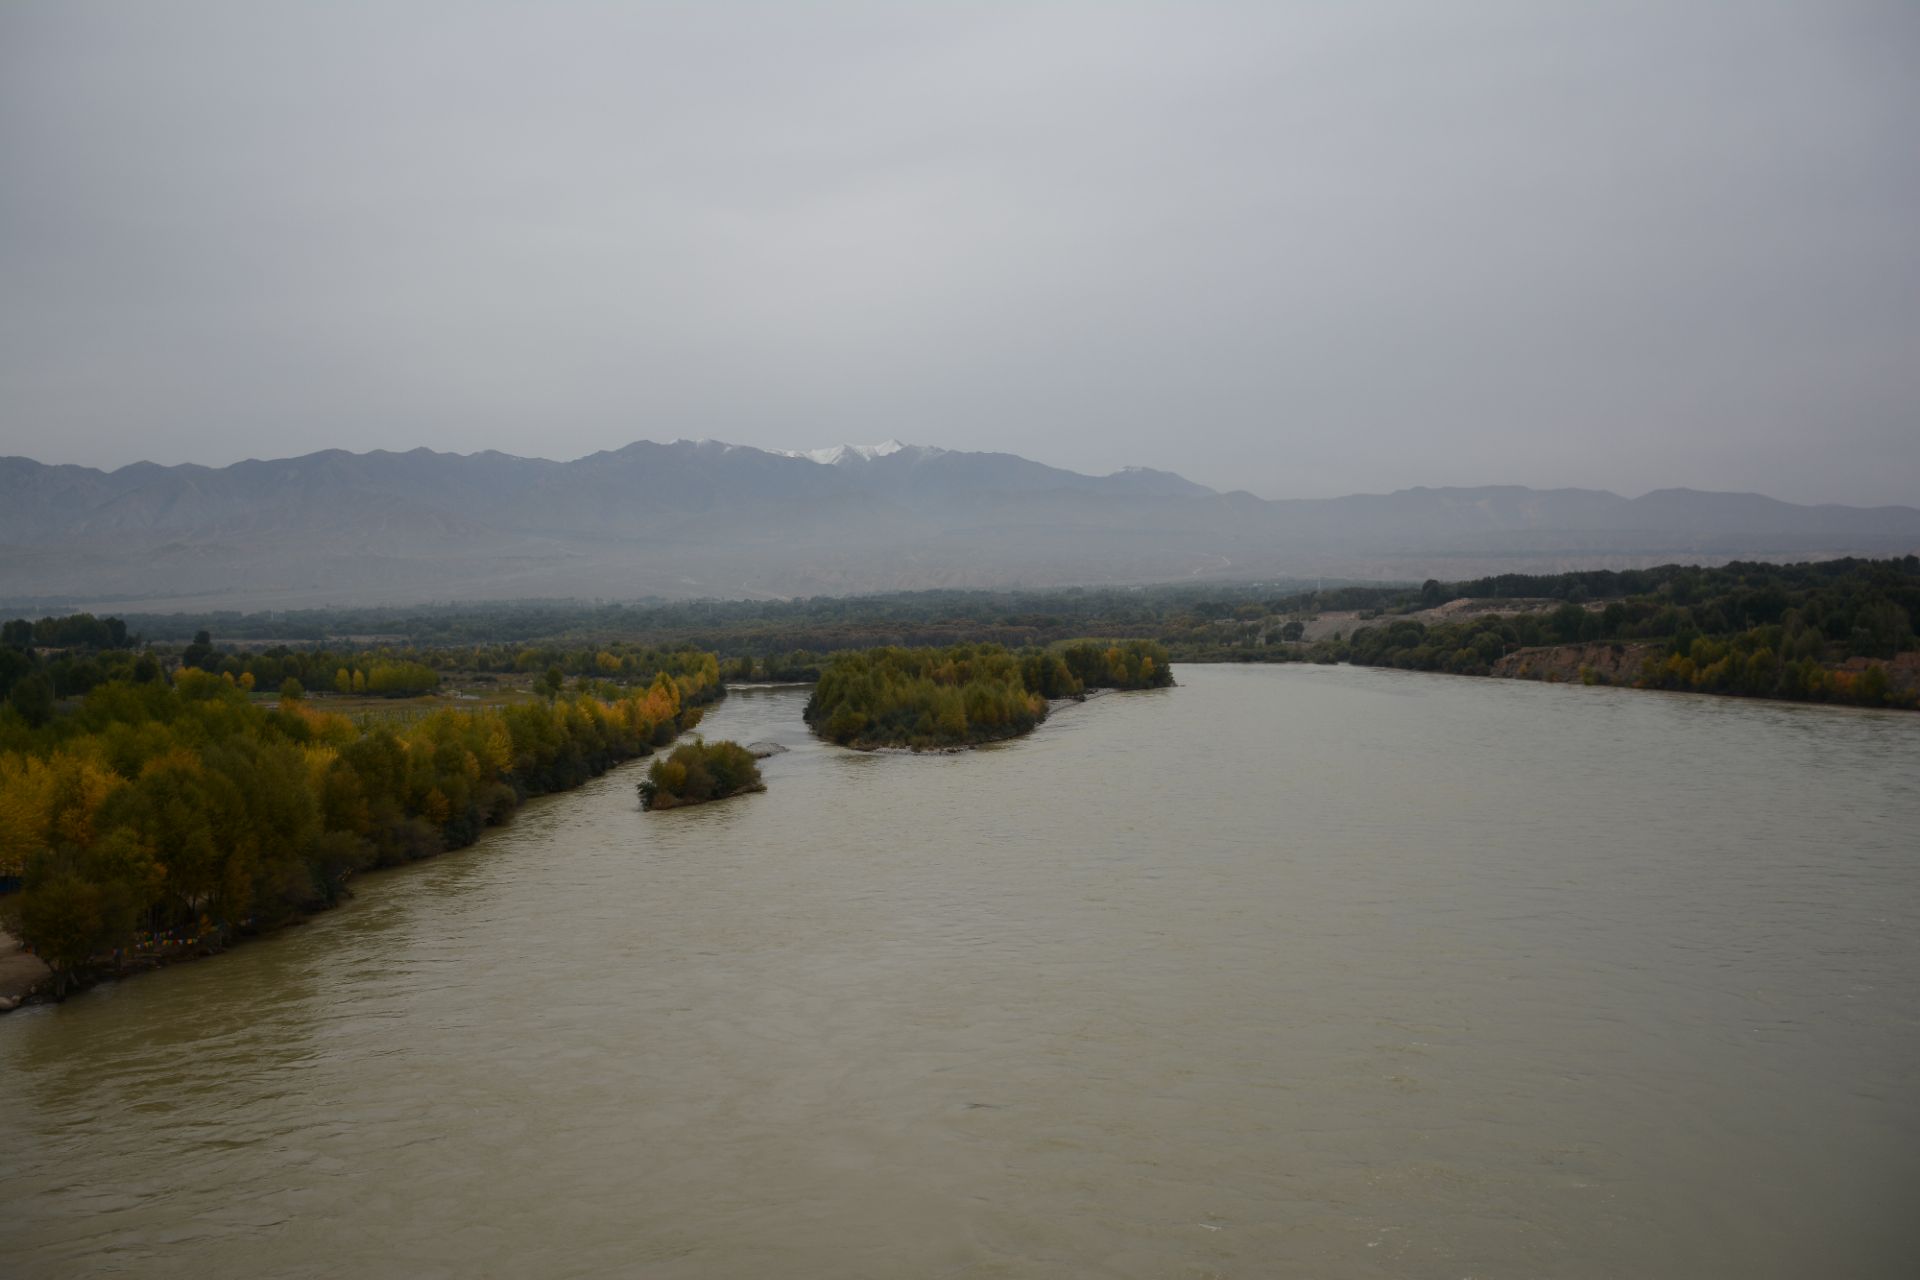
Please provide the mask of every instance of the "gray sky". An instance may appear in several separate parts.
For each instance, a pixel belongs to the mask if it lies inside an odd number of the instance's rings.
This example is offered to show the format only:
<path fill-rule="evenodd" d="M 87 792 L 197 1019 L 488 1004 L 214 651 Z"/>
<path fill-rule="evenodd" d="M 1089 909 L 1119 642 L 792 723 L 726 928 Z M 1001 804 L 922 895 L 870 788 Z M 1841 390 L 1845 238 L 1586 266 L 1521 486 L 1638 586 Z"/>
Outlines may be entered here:
<path fill-rule="evenodd" d="M 1920 502 L 1920 6 L 1906 0 L 1706 3 L 788 4 L 165 3 L 7 0 L 0 8 L 0 452 L 107 466 L 417 446 L 569 457 L 640 438 L 710 437 L 786 449 L 883 439 L 1012 451 L 1089 472 L 1147 464 L 1271 496 L 1317 496 L 1433 483 L 1753 489 L 1800 501 Z"/>

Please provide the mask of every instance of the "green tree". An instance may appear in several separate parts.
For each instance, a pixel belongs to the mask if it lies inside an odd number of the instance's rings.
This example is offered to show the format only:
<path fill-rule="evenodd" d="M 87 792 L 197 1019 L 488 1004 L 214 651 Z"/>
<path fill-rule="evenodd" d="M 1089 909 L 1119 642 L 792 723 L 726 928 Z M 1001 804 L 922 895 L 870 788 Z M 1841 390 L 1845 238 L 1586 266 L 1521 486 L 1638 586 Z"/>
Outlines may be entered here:
<path fill-rule="evenodd" d="M 16 681 L 9 697 L 9 703 L 21 716 L 29 726 L 37 727 L 49 723 L 55 710 L 55 693 L 52 678 L 45 671 L 36 671 Z"/>
<path fill-rule="evenodd" d="M 217 667 L 216 655 L 209 630 L 202 629 L 196 633 L 191 644 L 186 647 L 182 654 L 182 665 L 189 668 L 211 670 Z"/>
<path fill-rule="evenodd" d="M 1915 637 L 1908 612 L 1890 599 L 1879 599 L 1865 605 L 1856 614 L 1850 645 L 1854 653 L 1865 656 L 1888 658 L 1913 645 Z"/>
<path fill-rule="evenodd" d="M 128 942 L 138 921 L 140 902 L 132 885 L 112 875 L 90 874 L 70 853 L 49 853 L 30 866 L 23 890 L 8 902 L 7 925 L 52 969 L 55 998 L 63 997 L 74 973 L 100 953 Z"/>

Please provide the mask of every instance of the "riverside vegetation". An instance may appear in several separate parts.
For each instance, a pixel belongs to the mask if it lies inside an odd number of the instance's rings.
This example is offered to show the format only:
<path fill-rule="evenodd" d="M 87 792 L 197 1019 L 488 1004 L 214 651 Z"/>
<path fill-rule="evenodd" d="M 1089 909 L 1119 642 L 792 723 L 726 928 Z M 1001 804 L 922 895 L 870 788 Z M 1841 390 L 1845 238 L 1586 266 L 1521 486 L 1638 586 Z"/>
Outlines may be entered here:
<path fill-rule="evenodd" d="M 56 995 L 76 980 L 220 948 L 234 938 L 274 928 L 338 901 L 354 871 L 405 862 L 470 843 L 530 795 L 566 789 L 671 740 L 723 692 L 721 665 L 711 652 L 617 643 L 436 647 L 393 643 L 248 652 L 217 648 L 204 629 L 176 651 L 144 644 L 121 620 L 84 615 L 7 623 L 0 649 L 0 893 L 0 920 L 53 968 Z M 1092 642 L 1012 654 L 991 645 L 924 654 L 900 651 L 835 659 L 836 680 L 858 668 L 866 678 L 838 685 L 860 726 L 845 739 L 865 744 L 954 745 L 1024 732 L 1045 717 L 1047 701 L 1095 687 L 1145 687 L 1171 683 L 1166 651 L 1156 644 Z M 641 791 L 650 809 L 730 796 L 762 785 L 751 754 L 732 743 L 690 744 L 655 765 Z M 419 696 L 442 685 L 442 672 L 457 672 L 464 685 L 498 676 L 507 705 L 453 705 Z M 385 699 L 415 699 L 384 713 Z"/>
<path fill-rule="evenodd" d="M 169 678 L 150 655 L 106 650 L 81 659 L 104 676 L 65 714 L 51 708 L 52 677 L 16 648 L 10 669 L 24 670 L 0 712 L 0 876 L 18 881 L 19 891 L 0 899 L 7 927 L 52 967 L 57 995 L 80 973 L 137 966 L 171 954 L 216 949 L 235 936 L 271 929 L 338 901 L 355 870 L 401 863 L 469 844 L 531 795 L 572 788 L 617 764 L 670 742 L 724 692 L 714 655 L 691 651 L 655 655 L 653 670 L 622 666 L 630 685 L 562 696 L 556 681 L 544 697 L 498 708 L 442 709 L 405 723 L 319 711 L 292 686 L 274 705 L 248 696 L 248 677 L 184 666 Z M 22 708 L 20 685 L 39 685 Z M 104 641 L 125 640 L 124 630 L 101 632 Z"/>
<path fill-rule="evenodd" d="M 1716 569 L 1678 568 L 1533 577 L 1513 575 L 1448 586 L 1429 581 L 1420 591 L 1402 591 L 1386 608 L 1403 614 L 1465 598 L 1530 597 L 1551 606 L 1516 614 L 1493 610 L 1460 621 L 1424 621 L 1385 612 L 1342 638 L 1287 650 L 1287 658 L 1478 675 L 1516 675 L 1673 690 L 1910 708 L 1920 705 L 1920 646 L 1912 622 L 1920 613 L 1920 557 L 1883 561 L 1846 560 L 1787 566 L 1737 563 Z M 1571 671 L 1554 661 L 1556 648 L 1567 650 Z"/>
<path fill-rule="evenodd" d="M 643 809 L 661 810 L 718 800 L 749 792 L 766 790 L 755 758 L 747 748 L 730 741 L 705 742 L 698 740 L 678 746 L 667 757 L 652 762 L 644 779 L 637 785 Z"/>
<path fill-rule="evenodd" d="M 1481 675 L 1554 674 L 1554 664 L 1500 663 L 1517 650 L 1570 644 L 1635 646 L 1631 670 L 1593 674 L 1613 682 L 1866 705 L 1912 705 L 1920 681 L 1914 622 L 1920 618 L 1920 557 L 1789 564 L 1753 563 L 1490 577 L 1419 585 L 1256 583 L 1005 592 L 933 591 L 850 598 L 597 604 L 535 602 L 255 614 L 134 616 L 127 622 L 152 636 L 180 640 L 211 624 L 229 638 L 328 645 L 327 636 L 380 634 L 394 643 L 356 653 L 360 663 L 426 662 L 442 670 L 536 671 L 564 661 L 566 674 L 586 677 L 602 659 L 619 660 L 621 644 L 688 645 L 717 652 L 728 680 L 815 680 L 835 650 L 992 643 L 1016 650 L 1088 637 L 1125 636 L 1156 640 L 1176 662 L 1349 662 Z M 1307 639 L 1334 612 L 1358 615 L 1334 634 Z M 302 651 L 280 646 L 259 656 L 292 663 Z M 1445 616 L 1445 605 L 1473 600 L 1474 616 Z"/>
<path fill-rule="evenodd" d="M 333 901 L 350 872 L 465 843 L 527 795 L 563 788 L 674 735 L 728 679 L 820 678 L 807 719 L 824 738 L 854 746 L 954 747 L 1026 733 L 1044 718 L 1046 701 L 1090 687 L 1169 683 L 1168 661 L 1348 662 L 1477 675 L 1516 675 L 1893 707 L 1920 705 L 1920 557 L 1507 576 L 1413 587 L 1345 586 L 1282 595 L 1259 585 L 1023 594 L 934 592 L 870 599 L 643 606 L 497 606 L 226 618 L 234 637 L 260 636 L 264 651 L 215 647 L 204 619 L 146 618 L 133 625 L 189 642 L 145 645 L 124 620 L 80 615 L 8 622 L 0 630 L 0 893 L 12 927 L 61 970 L 83 969 L 94 956 L 167 945 L 211 945 Z M 531 703 L 462 713 L 399 701 L 417 719 L 329 714 L 326 706 L 383 706 L 439 686 L 448 672 Z M 826 648 L 903 636 L 1007 638 L 1024 647 L 977 643 L 823 656 Z M 276 641 L 331 618 L 362 636 L 302 647 Z M 1348 611 L 1352 627 L 1309 641 L 1306 629 L 1330 611 Z M 1142 640 L 1030 644 L 1127 630 Z M 697 634 L 720 654 L 678 646 Z M 1480 611 L 1450 616 L 1459 600 Z"/>
<path fill-rule="evenodd" d="M 1081 696 L 1087 688 L 1149 688 L 1173 683 L 1166 649 L 1148 640 L 1083 644 L 1014 653 L 992 643 L 944 648 L 884 648 L 838 654 L 826 666 L 803 715 L 816 732 L 834 743 L 864 749 L 892 746 L 923 750 L 975 745 L 1028 733 L 1046 718 L 1049 699 Z"/>

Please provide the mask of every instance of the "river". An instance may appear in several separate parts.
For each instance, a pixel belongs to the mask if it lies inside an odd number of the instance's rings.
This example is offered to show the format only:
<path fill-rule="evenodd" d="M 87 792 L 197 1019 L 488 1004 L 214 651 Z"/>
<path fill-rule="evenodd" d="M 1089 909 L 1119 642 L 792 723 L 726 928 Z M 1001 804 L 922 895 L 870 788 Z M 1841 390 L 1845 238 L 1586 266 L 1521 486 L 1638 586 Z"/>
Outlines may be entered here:
<path fill-rule="evenodd" d="M 234 951 L 0 1019 L 0 1275 L 46 1276 L 1253 1277 L 1909 1276 L 1920 1250 L 1920 716 L 1356 669 L 1183 667 L 1175 689 L 1109 696 L 1061 711 L 1029 739 L 957 756 L 861 755 L 813 743 L 799 720 L 804 689 L 738 691 L 708 717 L 706 733 L 791 746 L 764 764 L 769 791 L 706 807 L 642 814 L 632 765 L 572 793 L 538 801 L 473 848 L 361 881 L 346 907 Z"/>

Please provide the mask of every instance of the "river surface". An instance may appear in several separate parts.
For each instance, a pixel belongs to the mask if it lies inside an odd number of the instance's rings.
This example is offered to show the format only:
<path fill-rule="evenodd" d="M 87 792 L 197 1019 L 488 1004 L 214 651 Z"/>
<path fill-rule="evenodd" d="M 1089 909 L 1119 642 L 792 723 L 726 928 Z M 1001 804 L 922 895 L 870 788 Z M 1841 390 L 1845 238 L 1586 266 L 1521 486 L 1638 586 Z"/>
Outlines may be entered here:
<path fill-rule="evenodd" d="M 1030 739 L 955 756 L 862 755 L 813 743 L 799 721 L 805 690 L 738 691 L 707 719 L 708 735 L 784 741 L 761 795 L 654 815 L 638 810 L 635 765 L 528 808 L 473 849 L 360 881 L 348 906 L 234 951 L 0 1019 L 0 1274 L 9 1276 L 1257 1277 L 1912 1276 L 1920 1243 L 1920 717 L 1359 669 L 1186 667 L 1175 690 L 1105 696 L 1061 711 Z"/>

